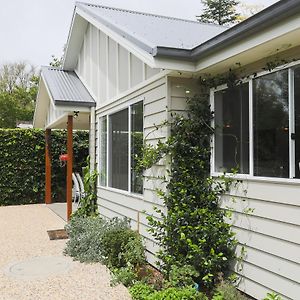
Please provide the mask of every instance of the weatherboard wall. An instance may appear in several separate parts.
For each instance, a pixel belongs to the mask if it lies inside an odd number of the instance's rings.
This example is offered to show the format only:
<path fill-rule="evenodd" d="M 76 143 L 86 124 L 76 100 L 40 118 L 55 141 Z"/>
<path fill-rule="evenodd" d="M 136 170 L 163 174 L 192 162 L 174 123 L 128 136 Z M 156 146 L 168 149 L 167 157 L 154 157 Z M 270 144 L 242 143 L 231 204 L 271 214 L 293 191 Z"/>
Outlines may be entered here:
<path fill-rule="evenodd" d="M 241 248 L 245 246 L 244 262 L 240 264 L 236 264 L 235 269 L 242 277 L 239 288 L 257 299 L 263 298 L 267 292 L 274 291 L 284 296 L 284 299 L 298 299 L 300 294 L 300 205 L 299 201 L 300 189 L 299 184 L 288 182 L 265 181 L 259 180 L 245 180 L 232 190 L 230 194 L 223 198 L 223 208 L 230 207 L 234 212 L 231 220 L 227 221 L 232 223 L 239 245 L 237 250 L 237 254 L 241 253 Z"/>

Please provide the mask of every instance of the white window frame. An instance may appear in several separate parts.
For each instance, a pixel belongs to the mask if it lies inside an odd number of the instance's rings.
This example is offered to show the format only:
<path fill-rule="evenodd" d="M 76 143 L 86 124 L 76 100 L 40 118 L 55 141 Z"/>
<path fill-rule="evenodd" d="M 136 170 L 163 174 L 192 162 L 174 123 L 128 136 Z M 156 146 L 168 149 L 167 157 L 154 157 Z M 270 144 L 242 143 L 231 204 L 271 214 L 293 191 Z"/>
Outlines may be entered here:
<path fill-rule="evenodd" d="M 131 118 L 132 106 L 140 102 L 144 103 L 143 104 L 143 113 L 144 111 L 144 106 L 145 106 L 144 102 L 145 98 L 143 97 L 138 99 L 132 100 L 117 107 L 111 109 L 98 115 L 99 130 L 98 137 L 100 133 L 100 121 L 102 117 L 106 117 L 107 127 L 107 140 L 106 149 L 107 153 L 106 160 L 106 185 L 101 185 L 99 180 L 99 187 L 112 191 L 128 195 L 133 195 L 136 197 L 143 198 L 144 192 L 144 177 L 143 180 L 143 193 L 136 193 L 132 192 L 131 175 L 131 144 L 132 146 L 131 135 L 132 125 Z M 128 190 L 124 190 L 112 187 L 109 184 L 111 179 L 110 168 L 109 168 L 111 160 L 111 155 L 109 150 L 111 143 L 111 137 L 109 133 L 110 131 L 110 116 L 121 111 L 126 110 L 124 109 L 128 109 L 128 133 L 129 131 L 128 138 Z M 98 159 L 100 159 L 100 146 L 101 142 L 99 137 L 98 148 Z M 99 171 L 100 161 L 98 161 L 98 173 Z M 143 116 L 143 125 L 144 123 L 144 114 Z M 143 137 L 144 135 L 144 127 L 143 129 Z"/>
<path fill-rule="evenodd" d="M 277 67 L 270 71 L 263 71 L 249 77 L 242 82 L 244 83 L 248 83 L 249 93 L 249 174 L 240 174 L 226 173 L 229 176 L 233 176 L 237 179 L 242 179 L 262 181 L 291 183 L 300 184 L 300 178 L 293 178 L 295 175 L 295 140 L 291 139 L 291 133 L 295 132 L 294 97 L 294 67 L 300 67 L 300 61 L 296 61 L 282 66 Z M 253 81 L 254 79 L 286 69 L 288 70 L 288 87 L 289 121 L 289 178 L 271 177 L 267 177 L 254 175 L 254 151 L 253 144 L 254 140 L 253 123 Z M 222 176 L 224 173 L 215 171 L 215 135 L 212 136 L 211 143 L 211 176 L 217 177 L 218 176 Z M 213 112 L 215 109 L 215 93 L 227 89 L 228 85 L 222 85 L 210 89 L 210 105 Z M 212 127 L 215 128 L 215 122 L 213 117 L 212 123 Z"/>

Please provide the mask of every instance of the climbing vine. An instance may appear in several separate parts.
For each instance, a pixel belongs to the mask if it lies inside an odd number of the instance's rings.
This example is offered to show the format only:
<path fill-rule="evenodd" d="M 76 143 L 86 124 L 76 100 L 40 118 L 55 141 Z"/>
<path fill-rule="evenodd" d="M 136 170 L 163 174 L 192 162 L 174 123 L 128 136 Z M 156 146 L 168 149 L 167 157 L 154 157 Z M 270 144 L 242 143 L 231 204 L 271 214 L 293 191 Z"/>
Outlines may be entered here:
<path fill-rule="evenodd" d="M 168 171 L 167 191 L 159 190 L 158 194 L 162 198 L 167 209 L 167 214 L 156 208 L 159 218 L 149 216 L 148 220 L 151 227 L 150 231 L 161 246 L 158 256 L 161 262 L 161 268 L 167 275 L 174 265 L 190 265 L 196 270 L 198 275 L 195 281 L 204 288 L 210 288 L 216 284 L 220 273 L 227 277 L 230 263 L 235 257 L 236 240 L 229 224 L 225 222 L 226 211 L 219 207 L 220 196 L 228 190 L 233 181 L 223 176 L 221 178 L 215 179 L 210 176 L 210 139 L 214 131 L 210 124 L 213 117 L 208 101 L 208 90 L 204 89 L 200 95 L 189 100 L 188 117 L 173 115 L 170 138 L 164 143 L 160 141 L 157 146 L 145 146 L 143 158 L 140 165 L 144 168 L 148 168 L 164 156 L 168 156 L 170 160 L 170 167 Z"/>

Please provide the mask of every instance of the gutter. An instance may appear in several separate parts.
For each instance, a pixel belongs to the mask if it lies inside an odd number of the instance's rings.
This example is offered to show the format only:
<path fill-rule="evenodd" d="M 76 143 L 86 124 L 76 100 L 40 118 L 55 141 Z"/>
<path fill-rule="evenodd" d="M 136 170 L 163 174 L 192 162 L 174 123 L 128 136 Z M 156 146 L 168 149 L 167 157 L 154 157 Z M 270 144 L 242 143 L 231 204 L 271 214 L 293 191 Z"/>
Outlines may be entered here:
<path fill-rule="evenodd" d="M 277 24 L 281 21 L 300 12 L 300 0 L 281 0 L 237 25 L 229 29 L 198 46 L 190 50 L 176 48 L 162 47 L 158 46 L 154 49 L 153 56 L 158 57 L 160 56 L 173 58 L 190 61 L 194 61 L 206 56 L 214 52 L 216 52 L 234 43 L 236 43 L 267 28 Z"/>

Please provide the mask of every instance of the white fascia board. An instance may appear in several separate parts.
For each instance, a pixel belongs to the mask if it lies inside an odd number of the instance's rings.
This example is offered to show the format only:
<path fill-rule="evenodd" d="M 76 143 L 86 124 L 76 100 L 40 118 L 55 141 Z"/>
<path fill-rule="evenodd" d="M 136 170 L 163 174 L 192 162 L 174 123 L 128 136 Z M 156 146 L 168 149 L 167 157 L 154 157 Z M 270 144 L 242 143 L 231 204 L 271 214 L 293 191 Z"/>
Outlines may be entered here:
<path fill-rule="evenodd" d="M 47 115 L 49 108 L 49 101 L 51 104 L 51 94 L 49 94 L 49 93 L 44 79 L 42 75 L 40 78 L 39 85 L 34 116 L 33 127 L 36 128 L 44 128 L 45 124 L 45 119 Z"/>
<path fill-rule="evenodd" d="M 153 68 L 155 67 L 154 60 L 153 56 L 146 52 L 142 50 L 138 47 L 112 30 L 97 20 L 92 17 L 87 13 L 83 11 L 79 8 L 77 6 L 76 11 L 76 13 L 93 25 L 122 46 L 127 50 L 133 54 L 151 67 Z"/>
<path fill-rule="evenodd" d="M 251 50 L 255 51 L 259 47 L 267 44 L 281 37 L 284 42 L 284 36 L 289 34 L 293 32 L 300 31 L 300 16 L 280 23 L 268 29 L 264 30 L 260 33 L 238 42 L 211 55 L 207 56 L 198 62 L 196 66 L 196 72 L 210 68 L 210 67 L 229 59 Z M 300 44 L 300 39 L 296 37 L 294 40 L 290 40 L 290 44 L 293 44 L 293 46 Z M 273 54 L 267 53 L 259 53 L 265 57 L 269 56 Z M 276 54 L 276 49 L 273 49 L 274 51 L 273 55 Z"/>
<path fill-rule="evenodd" d="M 194 72 L 196 71 L 195 62 L 180 60 L 176 59 L 164 58 L 159 58 L 159 57 L 154 59 L 154 68 L 164 69 L 168 70 L 186 72 Z"/>

